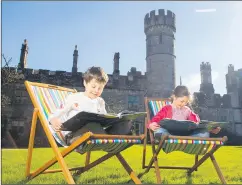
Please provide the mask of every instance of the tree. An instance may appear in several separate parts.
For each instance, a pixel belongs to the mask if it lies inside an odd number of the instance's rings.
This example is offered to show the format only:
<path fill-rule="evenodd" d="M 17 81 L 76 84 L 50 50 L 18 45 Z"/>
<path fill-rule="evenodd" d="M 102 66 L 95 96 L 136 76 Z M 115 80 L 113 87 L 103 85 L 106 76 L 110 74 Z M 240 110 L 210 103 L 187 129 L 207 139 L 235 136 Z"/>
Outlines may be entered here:
<path fill-rule="evenodd" d="M 4 59 L 0 61 L 2 61 L 1 74 L 1 90 L 2 88 L 1 97 L 1 108 L 3 108 L 3 109 L 8 106 L 11 102 L 12 101 L 11 98 L 13 97 L 9 97 L 9 85 L 14 83 L 23 78 L 24 78 L 23 74 L 17 72 L 17 68 L 15 67 L 10 67 L 10 65 L 12 58 L 9 59 L 2 54 L 2 59 Z M 2 120 L 1 125 L 3 137 L 6 130 L 8 122 L 6 115 L 3 115 L 1 116 Z"/>
<path fill-rule="evenodd" d="M 2 59 L 1 76 L 1 86 L 3 90 L 7 88 L 10 84 L 17 82 L 18 80 L 23 78 L 24 77 L 23 74 L 19 74 L 17 71 L 17 67 L 10 67 L 10 65 L 12 58 L 8 59 L 2 53 Z M 1 96 L 1 106 L 4 107 L 5 107 L 11 103 L 11 99 L 10 98 L 7 94 L 8 94 L 8 92 L 2 91 Z"/>

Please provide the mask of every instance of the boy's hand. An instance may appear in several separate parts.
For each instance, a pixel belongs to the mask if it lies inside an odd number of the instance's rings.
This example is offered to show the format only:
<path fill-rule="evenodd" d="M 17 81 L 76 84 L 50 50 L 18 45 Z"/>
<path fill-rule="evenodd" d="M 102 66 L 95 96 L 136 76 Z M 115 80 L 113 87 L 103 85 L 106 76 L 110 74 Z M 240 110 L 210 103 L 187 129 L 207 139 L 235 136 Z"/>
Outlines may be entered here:
<path fill-rule="evenodd" d="M 60 119 L 58 118 L 52 118 L 50 121 L 51 124 L 53 129 L 56 131 L 60 131 L 61 129 L 62 124 Z"/>
<path fill-rule="evenodd" d="M 151 124 L 150 122 L 149 129 L 152 129 L 150 130 L 154 131 L 160 128 L 160 124 L 159 126 L 156 122 L 152 122 Z"/>
<path fill-rule="evenodd" d="M 214 134 L 218 134 L 220 132 L 221 128 L 219 127 L 217 127 L 211 130 L 209 131 Z"/>
<path fill-rule="evenodd" d="M 74 103 L 71 108 L 74 110 L 79 110 L 78 105 L 78 103 Z"/>

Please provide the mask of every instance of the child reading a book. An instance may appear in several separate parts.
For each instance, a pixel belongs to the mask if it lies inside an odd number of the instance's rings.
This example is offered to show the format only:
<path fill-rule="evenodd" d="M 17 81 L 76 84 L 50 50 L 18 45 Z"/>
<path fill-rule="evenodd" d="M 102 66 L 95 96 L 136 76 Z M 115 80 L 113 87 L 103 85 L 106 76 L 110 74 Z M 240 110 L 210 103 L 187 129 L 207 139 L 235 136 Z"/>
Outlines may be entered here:
<path fill-rule="evenodd" d="M 172 119 L 175 120 L 189 120 L 195 122 L 199 125 L 200 120 L 199 116 L 192 111 L 187 105 L 189 101 L 190 97 L 190 93 L 187 87 L 185 86 L 177 86 L 174 90 L 172 97 L 172 103 L 173 104 L 164 106 L 151 120 L 148 126 L 148 128 L 154 131 L 155 138 L 160 138 L 161 135 L 165 133 L 170 134 L 167 130 L 161 127 L 158 123 L 162 120 L 166 118 Z M 195 131 L 189 136 L 198 137 L 208 137 L 210 136 L 209 132 L 205 129 L 200 129 Z M 216 128 L 211 130 L 210 132 L 216 134 L 222 129 L 218 127 Z"/>
<path fill-rule="evenodd" d="M 63 123 L 70 120 L 74 122 L 78 122 L 78 120 L 73 117 L 79 113 L 79 112 L 84 111 L 94 113 L 107 114 L 105 107 L 105 101 L 100 97 L 106 84 L 108 81 L 108 75 L 104 72 L 102 68 L 98 67 L 91 67 L 85 72 L 83 76 L 83 80 L 85 91 L 71 94 L 67 97 L 62 106 L 49 116 L 49 121 L 52 127 L 56 131 L 60 131 L 63 136 L 68 144 L 71 144 L 73 142 L 83 134 L 89 131 L 95 134 L 114 134 L 121 135 L 129 134 L 131 129 L 132 123 L 127 121 L 118 124 L 112 125 L 109 129 L 105 131 L 101 124 L 95 122 L 86 124 L 82 128 L 75 131 L 76 132 L 67 131 L 63 131 L 62 128 Z"/>

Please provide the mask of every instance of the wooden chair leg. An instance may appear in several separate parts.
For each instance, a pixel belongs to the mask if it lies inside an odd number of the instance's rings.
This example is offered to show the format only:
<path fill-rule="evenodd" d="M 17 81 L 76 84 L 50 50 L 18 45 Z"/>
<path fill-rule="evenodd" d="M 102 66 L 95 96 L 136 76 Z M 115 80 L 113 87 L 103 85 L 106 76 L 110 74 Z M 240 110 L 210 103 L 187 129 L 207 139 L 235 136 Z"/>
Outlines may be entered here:
<path fill-rule="evenodd" d="M 160 184 L 161 184 L 161 179 L 159 167 L 158 162 L 158 157 L 157 159 L 158 154 L 156 153 L 155 148 L 153 145 L 152 148 L 154 158 L 153 163 L 154 161 L 156 175 L 157 179 L 157 183 Z M 152 167 L 152 164 L 151 165 Z"/>
<path fill-rule="evenodd" d="M 37 117 L 38 109 L 35 108 L 33 112 L 31 127 L 31 130 L 29 140 L 28 152 L 26 166 L 26 175 L 25 173 L 26 178 L 28 178 L 30 174 L 30 170 L 32 158 L 32 155 L 34 143 L 35 134 L 37 121 Z"/>
<path fill-rule="evenodd" d="M 207 153 L 194 165 L 192 165 L 194 166 L 190 168 L 192 169 L 189 169 L 187 173 L 189 174 L 187 175 L 189 175 L 202 164 L 203 164 L 203 162 L 207 160 L 210 156 L 212 154 L 220 147 L 218 146 L 217 146 L 213 148 Z"/>
<path fill-rule="evenodd" d="M 86 159 L 85 166 L 86 166 L 90 163 L 90 159 L 91 153 L 90 151 L 86 153 Z"/>
<path fill-rule="evenodd" d="M 146 168 L 145 167 L 146 155 L 146 146 L 148 138 L 147 137 L 147 127 L 146 129 L 147 125 L 146 127 L 147 123 L 147 118 L 145 118 L 145 123 L 144 128 L 145 126 L 144 131 L 144 135 L 145 135 L 143 148 L 143 152 L 142 165 L 142 169 Z"/>
<path fill-rule="evenodd" d="M 82 167 L 78 167 L 76 170 L 75 175 L 79 175 L 85 172 L 101 163 L 114 156 L 115 154 L 112 153 L 108 153 L 103 156 L 97 159 L 91 163 L 86 166 Z"/>
<path fill-rule="evenodd" d="M 54 171 L 52 170 L 47 170 L 48 168 L 52 166 L 58 162 L 56 155 L 55 157 L 48 161 L 43 165 L 32 173 L 31 172 L 30 178 L 32 179 L 41 174 L 42 173 L 46 173 L 44 172 L 48 173 L 48 171 Z M 87 135 L 86 133 L 85 135 L 77 140 L 70 146 L 61 151 L 61 155 L 63 158 L 71 152 L 78 146 L 82 143 L 86 141 L 89 137 L 88 133 Z M 62 169 L 58 169 L 57 171 L 62 171 Z M 49 141 L 49 143 L 51 139 L 52 141 L 52 137 Z M 57 148 L 58 150 L 58 147 Z M 58 151 L 59 153 L 59 150 Z"/>
<path fill-rule="evenodd" d="M 195 155 L 195 166 L 197 164 L 198 160 L 198 155 Z M 195 171 L 199 170 L 197 169 L 196 167 Z"/>
<path fill-rule="evenodd" d="M 116 155 L 116 156 L 125 169 L 127 171 L 131 178 L 134 182 L 136 184 L 142 184 L 140 180 L 129 165 L 128 164 L 121 154 L 119 153 L 117 154 Z"/>
<path fill-rule="evenodd" d="M 150 167 L 151 169 L 153 162 L 155 166 L 155 170 L 157 179 L 157 183 L 159 184 L 161 183 L 161 179 L 159 167 L 158 162 L 158 158 L 157 158 L 160 151 L 164 142 L 168 137 L 168 135 L 163 135 L 161 139 L 157 148 L 156 150 L 155 147 L 155 142 L 154 138 L 153 133 L 152 134 L 150 130 L 151 143 L 152 145 L 152 150 L 153 156 L 150 161 L 149 165 L 147 167 L 146 171 L 143 173 L 148 173 L 150 169 Z"/>
<path fill-rule="evenodd" d="M 64 176 L 68 184 L 75 184 L 75 182 L 68 168 L 63 156 L 59 150 L 56 142 L 54 139 L 54 138 L 48 127 L 45 123 L 42 117 L 39 117 L 41 121 L 42 126 L 45 132 L 52 149 L 53 149 L 53 151 L 57 160 L 58 160 L 58 162 L 62 170 Z M 72 146 L 74 144 L 73 142 Z M 41 169 L 40 170 L 41 172 Z"/>
<path fill-rule="evenodd" d="M 227 184 L 225 179 L 220 169 L 216 160 L 215 159 L 214 155 L 212 154 L 211 153 L 210 157 L 213 164 L 220 179 L 223 184 Z"/>

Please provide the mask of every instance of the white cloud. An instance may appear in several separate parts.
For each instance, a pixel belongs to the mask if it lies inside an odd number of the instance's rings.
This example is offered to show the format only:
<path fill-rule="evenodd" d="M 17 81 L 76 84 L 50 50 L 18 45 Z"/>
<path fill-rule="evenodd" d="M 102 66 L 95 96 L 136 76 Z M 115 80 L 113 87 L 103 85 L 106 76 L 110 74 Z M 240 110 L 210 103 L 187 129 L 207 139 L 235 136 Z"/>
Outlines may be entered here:
<path fill-rule="evenodd" d="M 200 73 L 195 73 L 197 74 L 192 74 L 183 78 L 182 79 L 182 84 L 188 87 L 190 92 L 192 93 L 197 92 L 199 92 L 201 81 L 201 77 Z M 214 85 L 214 82 L 218 79 L 219 75 L 220 74 L 216 71 L 212 71 L 212 82 Z"/>
<path fill-rule="evenodd" d="M 216 9 L 196 9 L 195 12 L 200 13 L 205 13 L 216 12 Z"/>

